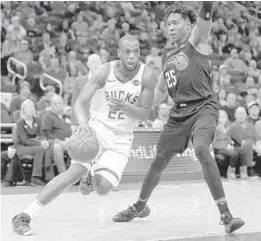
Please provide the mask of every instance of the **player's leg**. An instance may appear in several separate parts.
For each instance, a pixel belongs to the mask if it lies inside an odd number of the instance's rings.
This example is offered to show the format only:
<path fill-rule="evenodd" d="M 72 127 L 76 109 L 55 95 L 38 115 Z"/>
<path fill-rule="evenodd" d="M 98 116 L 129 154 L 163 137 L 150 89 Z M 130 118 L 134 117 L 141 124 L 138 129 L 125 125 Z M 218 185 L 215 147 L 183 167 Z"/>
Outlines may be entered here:
<path fill-rule="evenodd" d="M 124 170 L 126 166 L 128 161 L 128 157 L 124 154 L 113 150 L 107 150 L 105 149 L 97 158 L 97 160 L 94 165 L 93 168 L 94 175 L 93 179 L 93 183 L 96 191 L 98 195 L 107 195 L 112 189 L 117 187 L 121 179 Z"/>
<path fill-rule="evenodd" d="M 217 116 L 208 112 L 210 112 L 210 110 L 207 112 L 202 111 L 197 117 L 192 129 L 192 141 L 195 151 L 195 153 L 200 162 L 202 167 L 205 180 L 209 188 L 213 198 L 217 204 L 221 215 L 221 222 L 225 225 L 227 233 L 231 233 L 239 228 L 245 224 L 241 219 L 234 219 L 230 213 L 227 203 L 219 171 L 216 163 L 210 152 L 210 145 L 214 137 L 215 129 L 217 122 Z"/>
<path fill-rule="evenodd" d="M 33 231 L 29 225 L 31 220 L 43 207 L 52 201 L 56 198 L 67 188 L 76 183 L 86 174 L 87 168 L 80 164 L 74 163 L 76 164 L 71 165 L 69 169 L 65 172 L 57 176 L 48 183 L 32 203 L 26 208 L 24 212 L 17 215 L 13 218 L 12 222 L 13 226 L 13 230 L 18 234 L 26 236 L 31 235 Z"/>
<path fill-rule="evenodd" d="M 128 222 L 137 217 L 144 217 L 149 215 L 150 211 L 146 204 L 150 197 L 153 191 L 158 184 L 161 178 L 163 172 L 167 166 L 173 155 L 177 153 L 182 153 L 186 148 L 189 140 L 188 131 L 189 128 L 187 128 L 186 123 L 178 123 L 170 119 L 167 124 L 164 128 L 162 132 L 157 146 L 157 150 L 156 157 L 153 161 L 147 173 L 143 182 L 139 198 L 135 204 L 127 209 L 120 212 L 113 217 L 113 221 L 118 222 Z"/>

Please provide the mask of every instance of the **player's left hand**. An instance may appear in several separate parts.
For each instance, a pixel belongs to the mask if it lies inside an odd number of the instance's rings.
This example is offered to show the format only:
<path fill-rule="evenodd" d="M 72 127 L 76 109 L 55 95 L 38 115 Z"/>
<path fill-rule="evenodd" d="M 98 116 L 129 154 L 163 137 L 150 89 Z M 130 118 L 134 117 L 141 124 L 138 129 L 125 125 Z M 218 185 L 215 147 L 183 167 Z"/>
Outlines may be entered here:
<path fill-rule="evenodd" d="M 112 109 L 124 111 L 124 112 L 127 111 L 128 107 L 128 106 L 123 100 L 117 99 L 111 99 L 108 104 Z"/>

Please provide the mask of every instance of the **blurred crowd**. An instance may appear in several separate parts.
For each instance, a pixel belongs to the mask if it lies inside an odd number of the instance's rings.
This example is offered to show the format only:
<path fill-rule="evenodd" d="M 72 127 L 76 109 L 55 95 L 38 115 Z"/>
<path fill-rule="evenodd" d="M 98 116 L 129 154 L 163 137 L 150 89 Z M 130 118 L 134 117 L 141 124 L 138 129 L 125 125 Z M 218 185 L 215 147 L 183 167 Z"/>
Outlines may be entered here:
<path fill-rule="evenodd" d="M 120 37 L 128 33 L 137 35 L 141 44 L 141 61 L 151 66 L 158 76 L 161 70 L 160 50 L 168 42 L 164 19 L 164 9 L 172 2 L 50 2 L 46 1 L 38 2 L 14 2 L 1 2 L 1 123 L 17 123 L 17 129 L 14 136 L 15 143 L 1 154 L 1 160 L 2 171 L 8 171 L 4 174 L 6 185 L 13 185 L 16 181 L 15 171 L 20 159 L 33 160 L 33 173 L 31 182 L 40 185 L 51 180 L 54 175 L 52 165 L 52 159 L 59 173 L 65 171 L 68 164 L 64 163 L 66 139 L 70 136 L 72 130 L 71 109 L 73 90 L 78 87 L 78 94 L 86 80 L 97 67 L 106 62 L 117 59 L 117 45 Z M 217 136 L 213 144 L 217 159 L 223 161 L 228 157 L 229 173 L 235 173 L 233 168 L 239 165 L 249 170 L 248 174 L 251 175 L 254 157 L 261 156 L 261 129 L 260 125 L 261 105 L 261 20 L 251 21 L 245 11 L 239 11 L 233 3 L 218 2 L 214 4 L 213 27 L 209 41 L 209 53 L 211 57 L 211 77 L 213 81 L 213 88 L 218 97 L 222 108 L 219 126 Z M 171 98 L 167 97 L 163 102 L 152 110 L 149 120 L 140 123 L 140 127 L 149 127 L 161 129 L 167 121 L 170 108 L 173 103 Z M 13 62 L 9 65 L 14 71 L 22 76 L 26 73 L 26 78 L 12 77 L 8 71 L 7 63 L 10 56 L 22 62 L 26 69 L 18 63 Z M 240 2 L 248 7 L 259 8 L 258 2 Z M 233 127 L 240 129 L 241 137 L 233 136 Z M 197 10 L 199 6 L 199 2 L 186 2 Z M 43 87 L 38 83 L 43 72 L 47 74 L 42 80 Z M 252 156 L 243 152 L 251 146 Z M 242 153 L 244 161 L 240 162 L 234 161 L 239 159 Z M 238 154 L 238 158 L 232 155 L 236 150 Z"/>

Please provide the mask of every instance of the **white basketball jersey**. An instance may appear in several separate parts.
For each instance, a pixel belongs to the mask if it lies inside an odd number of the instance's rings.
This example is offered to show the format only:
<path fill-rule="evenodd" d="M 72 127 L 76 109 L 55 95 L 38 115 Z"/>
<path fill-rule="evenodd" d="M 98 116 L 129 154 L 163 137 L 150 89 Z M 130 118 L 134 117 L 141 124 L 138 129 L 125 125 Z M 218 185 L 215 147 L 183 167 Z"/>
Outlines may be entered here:
<path fill-rule="evenodd" d="M 144 64 L 141 64 L 140 68 L 136 76 L 129 81 L 125 83 L 121 83 L 117 78 L 114 73 L 115 65 L 118 61 L 113 61 L 109 63 L 110 65 L 110 72 L 105 85 L 95 96 L 95 99 L 92 100 L 92 107 L 90 110 L 92 118 L 96 119 L 101 122 L 110 127 L 121 131 L 128 132 L 132 132 L 134 128 L 138 125 L 138 121 L 127 116 L 121 111 L 112 110 L 108 104 L 110 99 L 120 99 L 132 106 L 137 106 L 139 101 L 139 97 L 141 93 L 142 89 L 142 78 L 145 66 Z"/>

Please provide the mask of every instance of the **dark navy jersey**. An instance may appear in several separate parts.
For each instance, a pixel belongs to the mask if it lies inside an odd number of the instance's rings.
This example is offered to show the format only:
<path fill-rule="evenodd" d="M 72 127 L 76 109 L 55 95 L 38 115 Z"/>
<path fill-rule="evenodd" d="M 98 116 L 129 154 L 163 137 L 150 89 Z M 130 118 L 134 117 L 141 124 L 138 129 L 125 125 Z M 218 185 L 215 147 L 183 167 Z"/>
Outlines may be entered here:
<path fill-rule="evenodd" d="M 193 101 L 201 103 L 201 99 L 203 101 L 207 99 L 215 99 L 215 95 L 212 89 L 212 81 L 210 75 L 209 56 L 198 53 L 195 49 L 188 40 L 187 40 L 177 48 L 164 48 L 162 51 L 162 68 L 165 79 L 167 83 L 169 93 L 175 103 L 185 103 Z"/>

